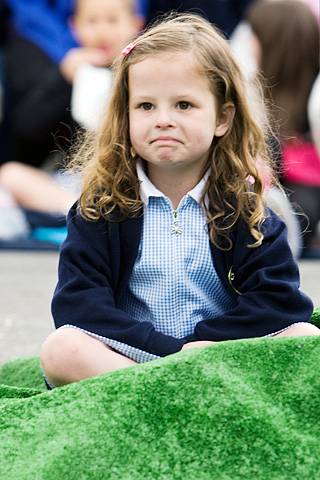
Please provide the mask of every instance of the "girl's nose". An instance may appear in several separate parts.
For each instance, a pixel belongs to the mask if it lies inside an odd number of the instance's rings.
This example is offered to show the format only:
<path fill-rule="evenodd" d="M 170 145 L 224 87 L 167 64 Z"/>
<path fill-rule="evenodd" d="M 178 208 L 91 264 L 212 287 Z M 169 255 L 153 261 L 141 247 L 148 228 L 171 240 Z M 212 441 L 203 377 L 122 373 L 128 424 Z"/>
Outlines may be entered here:
<path fill-rule="evenodd" d="M 159 128 L 170 128 L 175 126 L 175 122 L 171 115 L 169 111 L 163 109 L 158 111 L 158 115 L 156 121 L 156 127 Z"/>

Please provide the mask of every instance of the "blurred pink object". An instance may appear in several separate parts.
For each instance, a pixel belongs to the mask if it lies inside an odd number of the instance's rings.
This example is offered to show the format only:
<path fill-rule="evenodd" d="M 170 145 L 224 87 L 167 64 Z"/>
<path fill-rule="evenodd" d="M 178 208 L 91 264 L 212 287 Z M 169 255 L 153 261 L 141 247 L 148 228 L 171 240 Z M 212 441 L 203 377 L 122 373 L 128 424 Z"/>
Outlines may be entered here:
<path fill-rule="evenodd" d="M 288 181 L 294 183 L 317 186 L 320 186 L 320 158 L 314 145 L 308 142 L 296 141 L 295 142 L 291 142 L 284 146 L 283 151 L 284 173 L 284 178 Z"/>

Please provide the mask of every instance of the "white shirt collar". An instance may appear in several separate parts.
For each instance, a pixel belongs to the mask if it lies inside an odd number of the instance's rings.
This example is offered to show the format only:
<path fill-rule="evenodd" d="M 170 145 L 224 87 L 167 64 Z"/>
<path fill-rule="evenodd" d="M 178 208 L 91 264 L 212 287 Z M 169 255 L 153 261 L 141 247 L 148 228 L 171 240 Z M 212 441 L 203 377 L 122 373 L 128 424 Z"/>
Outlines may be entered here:
<path fill-rule="evenodd" d="M 140 182 L 140 196 L 143 203 L 147 206 L 149 201 L 149 197 L 161 197 L 166 198 L 164 194 L 154 186 L 147 176 L 144 170 L 143 165 L 141 160 L 138 160 L 136 167 L 137 171 L 137 175 Z M 186 194 L 192 197 L 200 205 L 201 200 L 206 184 L 208 178 L 211 170 L 208 170 L 203 177 L 195 187 Z"/>

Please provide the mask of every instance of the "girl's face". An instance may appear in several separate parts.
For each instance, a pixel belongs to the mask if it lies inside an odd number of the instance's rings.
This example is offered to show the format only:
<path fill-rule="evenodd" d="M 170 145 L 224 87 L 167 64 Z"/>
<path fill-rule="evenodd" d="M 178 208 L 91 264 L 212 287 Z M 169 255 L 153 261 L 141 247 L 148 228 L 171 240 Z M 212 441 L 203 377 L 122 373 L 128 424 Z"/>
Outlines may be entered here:
<path fill-rule="evenodd" d="M 148 162 L 149 168 L 158 169 L 193 169 L 200 172 L 203 168 L 207 160 L 210 147 L 215 136 L 222 136 L 226 131 L 229 124 L 224 115 L 221 120 L 217 118 L 217 111 L 215 98 L 211 91 L 207 78 L 201 73 L 197 67 L 192 53 L 163 53 L 145 59 L 129 67 L 129 115 L 131 143 L 136 153 L 143 159 Z"/>

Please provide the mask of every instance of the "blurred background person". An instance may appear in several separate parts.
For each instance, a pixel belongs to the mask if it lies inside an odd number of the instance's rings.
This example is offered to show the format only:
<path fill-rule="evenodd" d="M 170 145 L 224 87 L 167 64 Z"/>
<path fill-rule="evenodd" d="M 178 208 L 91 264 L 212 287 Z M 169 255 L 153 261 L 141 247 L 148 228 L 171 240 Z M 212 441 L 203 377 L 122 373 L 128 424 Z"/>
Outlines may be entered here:
<path fill-rule="evenodd" d="M 75 5 L 75 11 L 71 20 L 72 30 L 79 44 L 88 48 L 93 48 L 101 49 L 106 58 L 103 68 L 87 61 L 80 64 L 75 72 L 73 78 L 71 105 L 71 113 L 74 119 L 83 127 L 90 130 L 97 130 L 106 107 L 112 82 L 112 71 L 111 67 L 114 60 L 128 43 L 133 39 L 142 28 L 144 23 L 143 18 L 138 10 L 138 6 L 135 0 L 76 0 Z"/>
<path fill-rule="evenodd" d="M 246 19 L 252 31 L 251 45 L 257 65 L 264 78 L 265 96 L 269 102 L 274 131 L 278 133 L 281 163 L 279 167 L 282 181 L 290 195 L 291 201 L 299 206 L 308 218 L 308 225 L 303 215 L 299 215 L 302 231 L 305 231 L 303 238 L 304 244 L 303 256 L 320 257 L 320 246 L 317 229 L 320 218 L 320 158 L 312 138 L 308 114 L 308 106 L 311 92 L 319 72 L 320 46 L 320 33 L 318 21 L 307 5 L 299 0 L 257 0 L 248 11 Z"/>
<path fill-rule="evenodd" d="M 71 136 L 72 122 L 67 108 L 70 103 L 71 88 L 69 82 L 72 68 L 76 59 L 85 54 L 83 50 L 79 49 L 68 25 L 68 20 L 72 12 L 72 3 L 68 0 L 59 0 L 54 2 L 30 0 L 26 2 L 22 0 L 6 0 L 10 13 L 10 26 L 4 51 L 5 87 L 4 123 L 2 127 L 5 131 L 6 141 L 2 147 L 1 157 L 2 161 L 14 160 L 34 165 L 39 167 L 52 151 L 57 149 L 58 137 L 62 149 Z"/>
<path fill-rule="evenodd" d="M 6 0 L 10 13 L 10 28 L 4 52 L 5 62 L 5 108 L 3 129 L 5 129 L 7 142 L 3 146 L 1 155 L 2 161 L 14 160 L 39 167 L 52 151 L 63 153 L 70 144 L 76 126 L 70 114 L 71 87 L 77 68 L 85 62 L 97 66 L 105 66 L 110 64 L 110 52 L 105 46 L 113 41 L 106 31 L 114 31 L 117 26 L 119 10 L 126 9 L 124 0 L 114 1 L 112 14 L 100 19 L 97 25 L 97 15 L 88 20 L 87 25 L 82 28 L 86 29 L 84 45 L 76 33 L 78 29 L 73 27 L 75 18 L 80 18 L 82 14 L 73 17 L 74 9 L 85 8 L 86 2 L 69 0 Z M 97 10 L 101 9 L 101 1 L 92 0 Z M 103 40 L 96 40 L 99 36 Z"/>
<path fill-rule="evenodd" d="M 101 105 L 105 107 L 108 94 L 104 85 L 99 89 L 94 80 L 98 71 L 109 71 L 114 59 L 138 32 L 142 25 L 142 19 L 134 0 L 76 0 L 74 7 L 74 13 L 68 18 L 73 37 L 81 47 L 75 47 L 66 54 L 69 58 L 77 58 L 69 70 L 68 79 L 73 82 L 67 85 L 70 90 L 68 100 L 68 108 L 62 101 L 60 113 L 67 109 L 70 116 L 70 101 L 72 85 L 77 83 L 76 77 L 79 70 L 89 71 L 89 76 L 84 75 L 88 82 L 85 91 L 78 88 L 78 96 L 82 94 L 81 100 L 85 110 L 84 123 L 86 123 L 87 111 L 92 112 L 92 99 L 94 94 L 99 99 L 95 108 L 100 107 L 95 112 L 97 119 L 102 114 Z M 59 174 L 52 176 L 32 166 L 23 164 L 20 158 L 20 162 L 7 162 L 0 167 L 0 187 L 2 191 L 2 209 L 0 200 L 0 239 L 3 231 L 3 238 L 9 239 L 5 228 L 1 228 L 1 222 L 8 225 L 8 211 L 11 210 L 11 219 L 14 215 L 26 226 L 17 210 L 25 209 L 45 213 L 51 215 L 64 215 L 77 197 L 79 179 Z M 38 93 L 33 95 L 34 116 L 37 108 L 45 110 L 46 106 L 43 102 L 54 102 L 56 98 L 50 99 L 52 81 L 48 78 L 47 84 L 41 77 L 35 88 Z M 103 60 L 103 66 L 97 67 L 97 62 L 90 63 L 91 53 L 100 53 Z M 18 227 L 18 222 L 14 222 L 17 227 L 9 229 L 11 238 L 15 237 L 15 230 L 21 237 L 21 232 L 29 232 Z M 38 145 L 32 142 L 32 149 L 37 149 Z M 36 118 L 34 127 L 40 122 L 40 118 Z M 63 74 L 57 72 L 56 66 L 56 72 L 60 80 Z M 40 130 L 40 140 L 44 131 Z M 51 132 L 47 125 L 47 133 Z M 92 69 L 94 73 L 92 83 Z M 95 125 L 98 129 L 98 120 Z M 31 103 L 29 112 L 31 116 Z"/>

